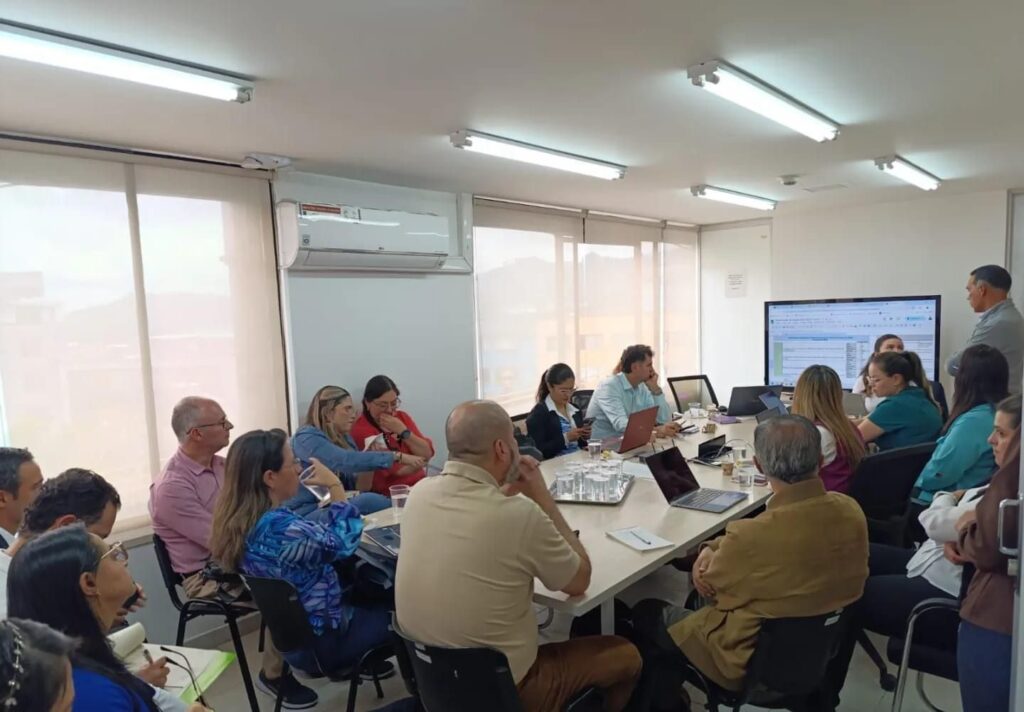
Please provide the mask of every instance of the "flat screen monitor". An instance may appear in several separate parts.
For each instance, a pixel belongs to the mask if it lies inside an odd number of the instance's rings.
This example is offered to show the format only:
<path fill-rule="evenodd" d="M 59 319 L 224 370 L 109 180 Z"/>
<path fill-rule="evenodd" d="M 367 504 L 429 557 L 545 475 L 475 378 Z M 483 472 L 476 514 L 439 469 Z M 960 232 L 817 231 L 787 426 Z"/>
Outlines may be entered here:
<path fill-rule="evenodd" d="M 879 336 L 889 333 L 900 336 L 906 348 L 918 354 L 930 379 L 938 380 L 941 295 L 926 296 L 837 299 L 765 302 L 765 383 L 780 384 L 791 389 L 804 368 L 813 364 L 829 365 L 838 373 L 845 389 L 852 389 Z"/>

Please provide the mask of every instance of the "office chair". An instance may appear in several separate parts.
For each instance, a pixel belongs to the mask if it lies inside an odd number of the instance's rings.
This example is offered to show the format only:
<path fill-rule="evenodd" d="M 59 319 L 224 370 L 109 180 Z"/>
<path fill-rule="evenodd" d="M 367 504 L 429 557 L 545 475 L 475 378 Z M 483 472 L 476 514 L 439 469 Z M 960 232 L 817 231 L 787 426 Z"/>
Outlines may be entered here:
<path fill-rule="evenodd" d="M 582 389 L 577 391 L 571 396 L 570 401 L 577 409 L 586 414 L 587 409 L 594 392 L 592 389 Z"/>
<path fill-rule="evenodd" d="M 668 378 L 668 384 L 676 403 L 676 410 L 684 414 L 690 402 L 700 402 L 704 408 L 709 404 L 718 406 L 717 397 L 708 377 L 704 375 L 690 375 L 692 376 L 672 377 Z"/>
<path fill-rule="evenodd" d="M 910 497 L 915 481 L 929 460 L 935 448 L 935 443 L 931 442 L 901 448 L 897 448 L 866 456 L 861 461 L 851 479 L 849 495 L 861 505 L 868 522 L 870 542 L 889 544 L 900 547 L 908 546 L 911 517 L 914 510 Z"/>
<path fill-rule="evenodd" d="M 294 651 L 314 648 L 316 636 L 309 622 L 308 615 L 299 598 L 298 593 L 291 583 L 284 580 L 243 575 L 242 579 L 249 589 L 270 632 L 271 638 L 277 650 L 284 654 Z M 384 696 L 376 671 L 382 663 L 395 654 L 392 645 L 386 644 L 368 650 L 355 665 L 347 668 L 325 668 L 313 653 L 319 669 L 311 673 L 323 675 L 332 681 L 347 681 L 349 685 L 347 712 L 354 712 L 358 689 L 364 674 L 371 676 L 379 699 Z M 273 712 L 280 712 L 284 697 L 279 692 Z"/>
<path fill-rule="evenodd" d="M 524 436 L 528 435 L 526 423 L 529 413 L 524 413 L 510 417 L 514 426 L 519 433 Z"/>
<path fill-rule="evenodd" d="M 173 570 L 166 544 L 154 533 L 152 537 L 156 557 L 163 581 L 172 604 L 179 613 L 175 645 L 183 646 L 186 626 L 189 621 L 206 616 L 215 616 L 222 617 L 228 625 L 249 704 L 252 712 L 259 712 L 259 707 L 237 622 L 239 618 L 257 612 L 251 605 L 247 606 L 215 599 L 190 599 L 182 601 L 178 593 L 178 587 L 182 585 L 183 577 Z M 264 650 L 263 630 L 261 626 L 259 651 Z"/>
<path fill-rule="evenodd" d="M 399 658 L 400 669 L 404 659 L 412 668 L 412 681 L 406 681 L 407 689 L 415 695 L 426 712 L 522 712 L 523 708 L 505 655 L 496 650 L 487 648 L 447 648 L 427 645 L 416 641 L 403 632 L 393 617 L 393 628 L 406 650 Z M 595 688 L 588 688 L 573 698 L 562 712 L 596 712 L 604 708 L 603 694 Z"/>

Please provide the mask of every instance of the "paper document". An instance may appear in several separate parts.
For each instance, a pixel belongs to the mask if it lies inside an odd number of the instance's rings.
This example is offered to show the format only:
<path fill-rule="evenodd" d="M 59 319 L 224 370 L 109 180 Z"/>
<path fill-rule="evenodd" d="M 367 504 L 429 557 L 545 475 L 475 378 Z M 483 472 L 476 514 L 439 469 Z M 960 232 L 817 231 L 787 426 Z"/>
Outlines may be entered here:
<path fill-rule="evenodd" d="M 205 691 L 235 660 L 236 654 L 213 649 L 214 650 L 174 646 L 164 646 L 183 655 L 177 655 L 163 651 L 160 645 L 145 643 L 146 633 L 142 623 L 135 623 L 108 636 L 115 654 L 122 660 L 129 671 L 136 672 L 147 664 L 144 650 L 148 650 L 154 660 L 165 656 L 169 660 L 184 666 L 186 657 L 201 691 Z M 167 682 L 164 688 L 168 693 L 179 697 L 187 703 L 194 702 L 198 697 L 198 693 L 193 687 L 187 670 L 170 663 Z"/>
<path fill-rule="evenodd" d="M 384 437 L 382 433 L 377 433 L 379 434 L 367 436 L 364 440 L 363 450 L 366 451 L 372 449 L 374 445 L 380 444 L 381 449 L 387 449 Z"/>
<path fill-rule="evenodd" d="M 631 527 L 607 532 L 609 537 L 638 551 L 647 551 L 665 548 L 674 546 L 673 542 L 660 537 L 641 527 Z"/>

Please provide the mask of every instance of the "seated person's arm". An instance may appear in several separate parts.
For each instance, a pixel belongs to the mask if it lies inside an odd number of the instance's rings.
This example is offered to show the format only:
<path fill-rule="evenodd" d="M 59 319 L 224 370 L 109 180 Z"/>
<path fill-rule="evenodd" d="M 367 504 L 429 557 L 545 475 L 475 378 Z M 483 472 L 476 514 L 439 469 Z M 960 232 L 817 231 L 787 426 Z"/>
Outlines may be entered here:
<path fill-rule="evenodd" d="M 305 519 L 298 519 L 292 522 L 285 531 L 286 542 L 283 548 L 282 557 L 290 564 L 303 564 L 311 567 L 321 565 L 351 556 L 358 549 L 363 529 L 363 523 L 358 510 L 346 503 L 334 502 L 325 509 L 326 515 L 316 522 Z"/>
<path fill-rule="evenodd" d="M 1000 552 L 998 545 L 999 534 L 997 530 L 999 505 L 1002 500 L 1017 498 L 1017 488 L 1015 482 L 1010 479 L 1009 472 L 1004 470 L 994 477 L 991 484 L 977 504 L 974 520 L 960 529 L 958 547 L 961 554 L 970 561 L 981 571 L 993 571 L 1002 573 L 1006 571 L 1007 557 Z M 1013 525 L 1007 528 L 1017 529 Z"/>
<path fill-rule="evenodd" d="M 715 591 L 715 607 L 720 610 L 730 610 L 742 607 L 757 597 L 753 584 L 756 578 L 751 575 L 753 566 L 759 563 L 743 537 L 727 527 L 726 534 L 712 542 L 714 554 L 709 566 L 703 575 L 704 582 Z"/>
<path fill-rule="evenodd" d="M 316 458 L 333 471 L 341 476 L 343 482 L 348 489 L 355 489 L 355 483 L 352 476 L 356 473 L 381 469 L 389 469 L 395 462 L 395 455 L 389 451 L 365 451 L 349 450 L 338 446 L 324 438 L 311 438 L 312 446 L 308 452 L 300 459 L 307 460 Z"/>
<path fill-rule="evenodd" d="M 858 426 L 857 426 L 866 444 L 873 442 L 883 435 L 886 431 L 874 423 L 869 416 L 861 421 Z"/>
<path fill-rule="evenodd" d="M 981 454 L 978 448 L 964 442 L 951 430 L 937 447 L 915 483 L 916 487 L 926 491 L 948 490 L 954 487 L 967 470 L 978 460 Z M 984 449 L 989 450 L 986 442 Z"/>
<path fill-rule="evenodd" d="M 627 427 L 629 416 L 625 408 L 620 394 L 616 388 L 609 387 L 599 388 L 594 393 L 593 399 L 611 425 L 614 432 L 623 433 Z"/>
<path fill-rule="evenodd" d="M 936 542 L 943 543 L 957 540 L 958 533 L 955 526 L 956 522 L 967 509 L 957 506 L 957 499 L 953 493 L 940 492 L 936 494 L 930 506 L 920 513 L 919 520 L 927 536 Z"/>
<path fill-rule="evenodd" d="M 160 523 L 199 546 L 208 549 L 210 537 L 210 516 L 199 500 L 194 489 L 173 480 L 162 484 L 157 515 Z"/>

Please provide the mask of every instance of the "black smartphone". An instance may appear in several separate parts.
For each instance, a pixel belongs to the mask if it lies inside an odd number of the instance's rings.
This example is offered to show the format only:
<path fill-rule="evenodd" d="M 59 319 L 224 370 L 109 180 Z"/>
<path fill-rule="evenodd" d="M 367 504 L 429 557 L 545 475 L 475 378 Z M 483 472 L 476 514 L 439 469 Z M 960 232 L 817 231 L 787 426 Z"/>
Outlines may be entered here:
<path fill-rule="evenodd" d="M 573 530 L 574 535 L 578 538 L 580 533 L 580 530 L 576 529 L 578 530 Z"/>
<path fill-rule="evenodd" d="M 141 595 L 141 592 L 137 587 L 135 593 L 126 600 L 123 604 L 123 609 L 129 609 L 137 603 Z"/>
<path fill-rule="evenodd" d="M 595 417 L 586 417 L 588 418 L 584 418 L 583 423 L 584 427 L 589 426 L 595 421 Z"/>

